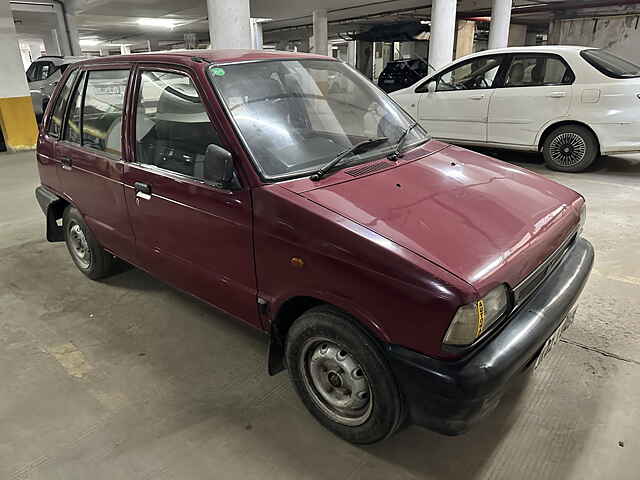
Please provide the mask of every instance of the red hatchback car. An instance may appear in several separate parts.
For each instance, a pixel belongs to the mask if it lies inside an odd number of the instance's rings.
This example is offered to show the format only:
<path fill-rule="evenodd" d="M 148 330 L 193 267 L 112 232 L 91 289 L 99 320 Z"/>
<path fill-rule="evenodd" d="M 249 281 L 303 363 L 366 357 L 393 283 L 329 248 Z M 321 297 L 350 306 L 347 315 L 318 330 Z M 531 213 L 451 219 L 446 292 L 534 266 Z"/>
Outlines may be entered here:
<path fill-rule="evenodd" d="M 36 155 L 42 184 L 35 192 L 47 220 L 47 240 L 65 241 L 75 265 L 92 280 L 106 276 L 116 256 L 270 334 L 268 368 L 271 375 L 286 368 L 303 403 L 321 424 L 350 442 L 366 444 L 386 438 L 409 421 L 455 435 L 494 409 L 514 377 L 543 357 L 573 319 L 576 303 L 591 270 L 594 254 L 591 245 L 579 235 L 585 218 L 584 199 L 574 191 L 515 166 L 436 141 L 380 90 L 342 61 L 314 55 L 239 50 L 177 52 L 91 59 L 69 67 L 46 110 Z"/>

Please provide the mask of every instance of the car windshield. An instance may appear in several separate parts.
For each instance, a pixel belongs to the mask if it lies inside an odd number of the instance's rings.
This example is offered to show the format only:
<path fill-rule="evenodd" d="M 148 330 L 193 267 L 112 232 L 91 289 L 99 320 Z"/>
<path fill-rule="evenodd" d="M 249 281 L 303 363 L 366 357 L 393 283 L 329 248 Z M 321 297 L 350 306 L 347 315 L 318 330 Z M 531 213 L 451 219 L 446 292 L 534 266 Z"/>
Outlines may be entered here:
<path fill-rule="evenodd" d="M 581 52 L 583 58 L 596 68 L 605 74 L 617 78 L 631 78 L 640 77 L 640 66 L 602 49 L 588 49 Z"/>
<path fill-rule="evenodd" d="M 404 131 L 413 124 L 413 120 L 388 97 L 350 67 L 338 61 L 324 60 L 297 60 L 263 61 L 215 66 L 210 66 L 209 75 L 226 105 L 258 167 L 264 177 L 270 179 L 282 179 L 314 172 L 342 152 L 367 139 L 385 137 L 389 140 L 378 147 L 350 157 L 341 166 L 368 161 L 393 151 L 398 140 Z M 403 142 L 404 148 L 426 141 L 429 137 L 421 127 L 410 130 Z"/>

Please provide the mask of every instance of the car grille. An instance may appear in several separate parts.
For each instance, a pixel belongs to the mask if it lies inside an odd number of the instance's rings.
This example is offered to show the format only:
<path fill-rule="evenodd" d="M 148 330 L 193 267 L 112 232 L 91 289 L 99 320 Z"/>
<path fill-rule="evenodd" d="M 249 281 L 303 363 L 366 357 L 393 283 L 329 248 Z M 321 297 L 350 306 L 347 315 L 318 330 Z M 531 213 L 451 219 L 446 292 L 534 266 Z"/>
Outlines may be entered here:
<path fill-rule="evenodd" d="M 560 262 L 578 235 L 575 232 L 570 235 L 567 238 L 558 249 L 557 249 L 541 264 L 521 282 L 513 289 L 515 306 L 517 308 L 524 302 L 537 290 L 540 285 L 555 268 Z"/>

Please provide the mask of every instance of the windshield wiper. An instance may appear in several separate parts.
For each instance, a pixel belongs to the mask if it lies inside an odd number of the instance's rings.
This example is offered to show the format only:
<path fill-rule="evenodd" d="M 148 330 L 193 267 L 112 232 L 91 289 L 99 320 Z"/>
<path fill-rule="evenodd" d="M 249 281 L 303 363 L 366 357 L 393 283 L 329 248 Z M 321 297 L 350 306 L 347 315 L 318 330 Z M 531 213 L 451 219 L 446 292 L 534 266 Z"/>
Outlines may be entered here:
<path fill-rule="evenodd" d="M 419 124 L 415 120 L 410 126 L 403 130 L 403 131 L 398 138 L 394 152 L 387 157 L 391 160 L 394 160 L 401 157 L 401 149 L 408 134 L 412 130 Z"/>
<path fill-rule="evenodd" d="M 388 141 L 388 137 L 379 137 L 377 138 L 369 139 L 361 142 L 341 152 L 330 161 L 309 177 L 312 181 L 317 181 L 324 177 L 328 172 L 345 158 L 351 155 L 362 153 Z"/>

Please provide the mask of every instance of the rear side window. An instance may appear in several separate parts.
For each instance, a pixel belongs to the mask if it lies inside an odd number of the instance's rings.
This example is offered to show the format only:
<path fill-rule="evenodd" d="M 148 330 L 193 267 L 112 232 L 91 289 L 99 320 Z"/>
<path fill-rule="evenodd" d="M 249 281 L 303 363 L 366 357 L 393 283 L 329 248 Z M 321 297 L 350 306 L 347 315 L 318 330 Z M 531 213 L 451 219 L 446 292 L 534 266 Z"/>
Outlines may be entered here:
<path fill-rule="evenodd" d="M 98 70 L 88 72 L 83 105 L 82 124 L 82 145 L 94 149 L 116 156 L 121 155 L 121 142 L 122 120 L 126 89 L 129 77 L 129 70 Z"/>
<path fill-rule="evenodd" d="M 604 50 L 600 49 L 590 49 L 588 50 L 583 50 L 580 54 L 587 62 L 606 75 L 612 78 L 635 78 L 640 77 L 640 66 Z"/>
<path fill-rule="evenodd" d="M 64 139 L 73 143 L 81 144 L 81 135 L 80 131 L 81 125 L 82 103 L 82 97 L 84 90 L 86 75 L 84 72 L 71 97 L 69 111 L 65 126 Z"/>
<path fill-rule="evenodd" d="M 538 86 L 572 84 L 574 80 L 574 75 L 564 62 L 558 57 L 546 55 L 524 56 L 513 56 L 505 81 L 505 87 L 519 87 Z"/>
<path fill-rule="evenodd" d="M 48 134 L 54 137 L 59 137 L 62 131 L 62 125 L 64 114 L 73 85 L 77 77 L 77 70 L 71 73 L 65 82 L 56 100 L 56 101 L 48 128 Z"/>

